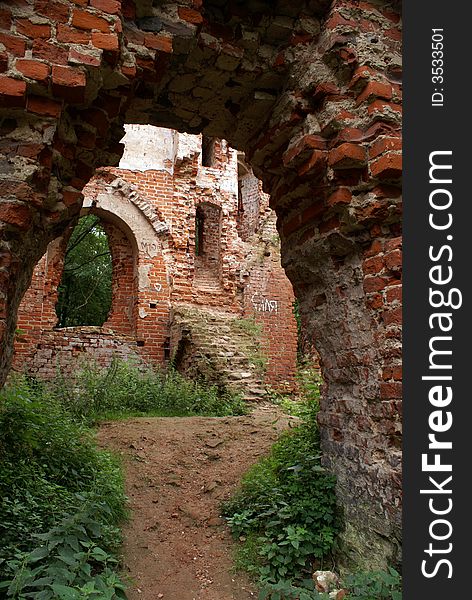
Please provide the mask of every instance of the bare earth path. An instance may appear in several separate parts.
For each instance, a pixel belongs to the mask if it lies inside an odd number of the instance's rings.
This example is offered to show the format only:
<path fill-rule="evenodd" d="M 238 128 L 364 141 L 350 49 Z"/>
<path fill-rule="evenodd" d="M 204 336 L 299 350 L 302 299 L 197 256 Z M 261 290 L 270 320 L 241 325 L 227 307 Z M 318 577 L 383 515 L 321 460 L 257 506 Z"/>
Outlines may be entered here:
<path fill-rule="evenodd" d="M 227 528 L 219 517 L 220 502 L 229 496 L 248 467 L 266 452 L 290 420 L 272 407 L 259 405 L 251 415 L 240 417 L 218 418 L 195 417 L 183 418 L 139 418 L 103 424 L 98 435 L 99 443 L 122 454 L 126 470 L 126 488 L 133 517 L 125 528 L 124 561 L 126 570 L 134 583 L 127 593 L 130 600 L 245 600 L 257 597 L 254 587 L 244 577 L 231 571 L 234 544 Z"/>

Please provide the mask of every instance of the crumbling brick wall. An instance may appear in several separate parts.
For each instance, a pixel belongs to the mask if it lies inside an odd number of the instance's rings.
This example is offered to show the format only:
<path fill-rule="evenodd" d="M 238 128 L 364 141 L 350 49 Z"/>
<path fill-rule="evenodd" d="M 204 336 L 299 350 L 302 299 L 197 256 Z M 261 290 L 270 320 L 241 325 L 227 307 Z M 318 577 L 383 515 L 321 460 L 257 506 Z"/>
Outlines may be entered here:
<path fill-rule="evenodd" d="M 293 385 L 296 359 L 296 329 L 292 312 L 293 290 L 281 266 L 278 243 L 272 247 L 273 254 L 265 252 L 267 240 L 259 239 L 255 232 L 263 222 L 264 235 L 278 238 L 275 226 L 275 215 L 268 208 L 268 198 L 252 173 L 245 174 L 250 195 L 246 200 L 261 209 L 246 230 L 247 243 L 243 243 L 238 234 L 237 153 L 221 140 L 215 140 L 211 147 L 211 167 L 202 165 L 202 140 L 151 127 L 136 126 L 128 128 L 128 143 L 123 162 L 129 169 L 106 169 L 97 174 L 86 187 L 84 209 L 100 217 L 108 239 L 113 265 L 111 310 L 102 328 L 107 336 L 114 333 L 134 339 L 135 351 L 143 358 L 162 367 L 175 351 L 170 343 L 170 307 L 174 304 L 209 306 L 238 315 L 250 316 L 263 323 L 262 343 L 267 359 L 266 383 L 276 388 Z M 53 363 L 58 359 L 49 339 L 60 340 L 60 331 L 65 338 L 57 347 L 63 364 L 68 349 L 75 360 L 80 330 L 85 332 L 84 346 L 92 356 L 87 328 L 55 330 L 53 338 L 48 333 L 58 324 L 54 311 L 68 233 L 60 244 L 51 243 L 47 255 L 48 270 L 36 269 L 32 286 L 20 306 L 19 327 L 28 324 L 28 329 L 17 344 L 14 368 L 18 370 L 32 367 L 39 374 L 55 372 L 46 364 L 38 368 L 41 361 Z M 249 282 L 253 297 L 268 294 L 271 283 L 277 306 L 269 318 L 256 301 L 247 302 L 246 286 Z M 31 316 L 31 294 L 42 316 Z M 151 149 L 144 157 L 139 150 L 142 144 Z M 94 348 L 99 361 L 103 347 L 99 345 Z M 48 298 L 40 298 L 47 288 L 50 292 Z M 159 148 L 161 142 L 168 143 L 164 151 Z M 71 335 L 76 340 L 74 344 L 67 343 Z M 166 230 L 165 239 L 157 232 Z M 257 261 L 252 257 L 257 246 Z M 150 232 L 151 222 L 156 228 Z"/>

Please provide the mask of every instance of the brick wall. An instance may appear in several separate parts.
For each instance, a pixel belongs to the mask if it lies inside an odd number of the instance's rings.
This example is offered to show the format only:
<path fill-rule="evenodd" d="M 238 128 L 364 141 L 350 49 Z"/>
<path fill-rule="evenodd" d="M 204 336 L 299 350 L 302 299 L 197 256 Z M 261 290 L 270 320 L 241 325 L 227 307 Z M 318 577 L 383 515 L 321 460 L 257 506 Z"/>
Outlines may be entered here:
<path fill-rule="evenodd" d="M 281 266 L 279 244 L 273 244 L 269 253 L 264 250 L 268 242 L 255 233 L 260 227 L 268 241 L 278 238 L 275 226 L 275 216 L 268 207 L 268 198 L 262 191 L 260 184 L 251 172 L 245 175 L 246 186 L 243 195 L 251 216 L 245 228 L 246 243 L 240 239 L 238 227 L 237 153 L 224 142 L 216 139 L 213 144 L 211 167 L 201 165 L 201 140 L 149 127 L 133 127 L 130 133 L 140 132 L 139 140 L 150 148 L 149 139 L 169 141 L 168 147 L 161 153 L 155 150 L 144 159 L 135 147 L 136 156 L 127 148 L 124 162 L 129 167 L 160 166 L 160 169 L 105 169 L 98 173 L 85 188 L 84 210 L 100 217 L 108 238 L 113 265 L 111 310 L 101 330 L 107 341 L 112 333 L 129 337 L 127 343 L 144 359 L 163 366 L 174 349 L 169 346 L 170 328 L 169 310 L 173 303 L 204 306 L 252 317 L 263 325 L 262 342 L 268 360 L 266 382 L 276 388 L 293 384 L 296 358 L 296 330 L 292 312 L 293 292 Z M 61 241 L 52 243 L 35 271 L 32 284 L 21 304 L 18 325 L 25 333 L 16 345 L 14 369 L 33 368 L 39 375 L 55 373 L 51 365 L 56 359 L 49 340 L 60 341 L 61 364 L 65 364 L 67 351 L 74 361 L 81 330 L 85 332 L 84 351 L 99 358 L 104 347 L 108 354 L 109 346 L 95 345 L 92 353 L 87 331 L 80 328 L 55 330 L 52 339 L 49 334 L 56 325 L 55 305 L 68 232 Z M 197 214 L 201 223 L 198 253 L 196 223 Z M 269 305 L 263 307 L 259 299 L 270 297 Z M 177 157 L 179 143 L 181 156 Z M 254 260 L 256 246 L 258 259 Z M 71 334 L 75 341 L 69 344 Z"/>

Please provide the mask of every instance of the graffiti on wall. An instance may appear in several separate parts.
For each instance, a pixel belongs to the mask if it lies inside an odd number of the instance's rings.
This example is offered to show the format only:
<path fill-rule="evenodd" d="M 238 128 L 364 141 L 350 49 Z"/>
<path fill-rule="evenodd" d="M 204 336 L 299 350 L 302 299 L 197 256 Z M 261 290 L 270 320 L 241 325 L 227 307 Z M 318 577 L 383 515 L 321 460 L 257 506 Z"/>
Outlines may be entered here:
<path fill-rule="evenodd" d="M 278 301 L 276 300 L 265 298 L 256 293 L 252 295 L 251 300 L 252 304 L 254 308 L 257 312 L 267 312 L 271 313 L 273 312 L 278 313 Z"/>

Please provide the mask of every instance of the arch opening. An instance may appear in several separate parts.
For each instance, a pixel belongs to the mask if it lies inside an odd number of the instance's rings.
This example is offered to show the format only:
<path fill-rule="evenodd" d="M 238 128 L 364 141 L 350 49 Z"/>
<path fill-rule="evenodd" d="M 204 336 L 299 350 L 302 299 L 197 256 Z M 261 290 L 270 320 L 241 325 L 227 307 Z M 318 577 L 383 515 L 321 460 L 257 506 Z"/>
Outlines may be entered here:
<path fill-rule="evenodd" d="M 84 326 L 102 326 L 106 321 L 112 305 L 112 257 L 106 232 L 98 217 L 91 214 L 80 218 L 69 239 L 64 256 L 63 274 L 58 287 L 58 300 L 56 306 L 57 321 L 56 328 Z"/>
<path fill-rule="evenodd" d="M 326 461 L 338 477 L 338 494 L 349 518 L 363 534 L 352 542 L 365 551 L 377 542 L 378 556 L 397 556 L 401 527 L 400 440 L 401 430 L 401 152 L 401 16 L 398 3 L 347 3 L 341 0 L 298 3 L 261 3 L 195 3 L 195 10 L 180 2 L 130 2 L 121 14 L 109 15 L 97 8 L 83 8 L 107 30 L 112 49 L 93 48 L 92 38 L 102 38 L 85 31 L 86 42 L 72 47 L 55 37 L 63 27 L 52 26 L 50 43 L 17 33 L 14 18 L 5 20 L 16 42 L 13 60 L 4 61 L 2 141 L 2 237 L 2 352 L 0 363 L 4 377 L 10 360 L 17 308 L 39 257 L 80 211 L 82 190 L 96 167 L 118 163 L 123 122 L 146 123 L 225 139 L 245 153 L 257 176 L 263 180 L 277 214 L 284 265 L 294 286 L 311 336 L 317 340 L 327 384 L 320 419 Z M 16 67 L 28 48 L 44 62 L 45 82 L 33 80 Z M 64 0 L 61 7 L 70 19 L 76 7 Z M 23 19 L 23 7 L 12 5 L 7 11 Z M 57 82 L 57 73 L 63 70 L 70 78 Z M 159 23 L 159 31 L 148 30 L 149 23 Z"/>

